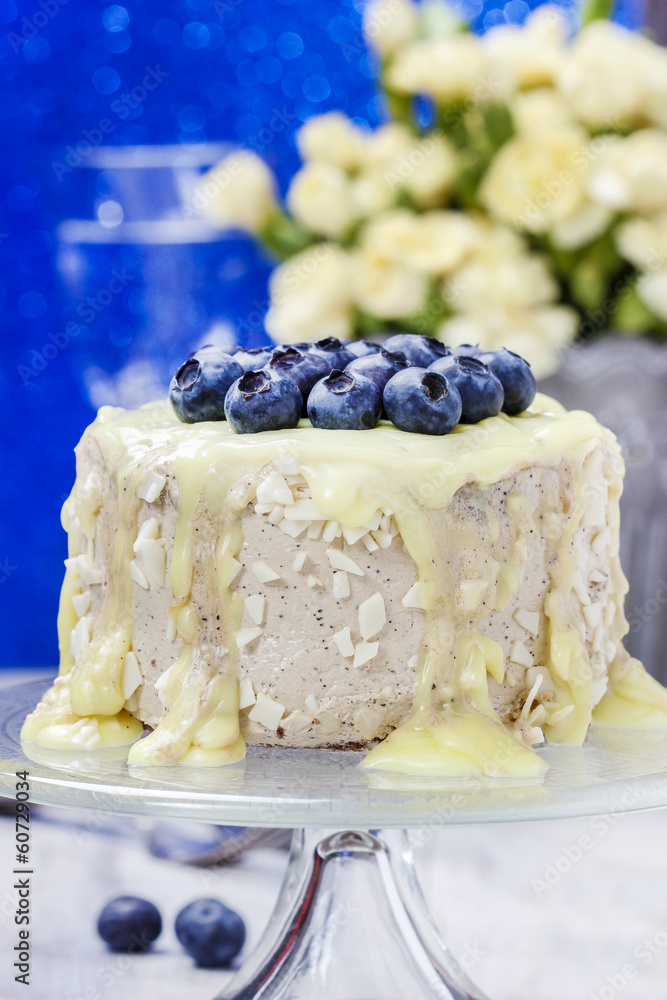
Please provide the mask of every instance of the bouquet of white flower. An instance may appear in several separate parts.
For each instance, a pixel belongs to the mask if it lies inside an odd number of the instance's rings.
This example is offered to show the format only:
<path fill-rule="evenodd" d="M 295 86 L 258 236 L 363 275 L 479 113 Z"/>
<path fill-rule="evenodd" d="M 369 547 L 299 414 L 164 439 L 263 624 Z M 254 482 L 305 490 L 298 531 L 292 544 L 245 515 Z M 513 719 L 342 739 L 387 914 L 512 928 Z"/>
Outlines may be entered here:
<path fill-rule="evenodd" d="M 576 336 L 589 337 L 613 324 L 626 331 L 667 334 L 667 50 L 609 21 L 613 0 L 586 0 L 576 34 L 561 8 L 548 4 L 538 8 L 522 26 L 497 26 L 481 38 L 471 34 L 442 0 L 371 0 L 364 10 L 364 38 L 382 59 L 381 83 L 392 118 L 373 131 L 364 130 L 339 111 L 310 118 L 297 133 L 303 165 L 292 179 L 284 206 L 279 204 L 271 172 L 254 153 L 236 151 L 202 180 L 200 196 L 212 220 L 251 232 L 283 260 L 271 275 L 266 330 L 279 343 L 331 336 L 350 338 L 399 329 L 436 336 L 446 343 L 473 342 L 490 350 L 503 345 L 528 358 L 539 376 L 554 371 L 561 347 Z"/>

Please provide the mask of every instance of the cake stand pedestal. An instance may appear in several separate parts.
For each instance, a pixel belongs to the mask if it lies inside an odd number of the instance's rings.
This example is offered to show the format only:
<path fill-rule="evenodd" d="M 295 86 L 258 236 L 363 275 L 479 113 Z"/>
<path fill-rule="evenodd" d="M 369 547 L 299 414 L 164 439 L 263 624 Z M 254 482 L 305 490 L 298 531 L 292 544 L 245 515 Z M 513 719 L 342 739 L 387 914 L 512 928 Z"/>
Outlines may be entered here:
<path fill-rule="evenodd" d="M 415 872 L 407 830 L 459 824 L 495 823 L 591 816 L 667 806 L 667 733 L 594 728 L 583 748 L 548 747 L 542 752 L 551 769 L 539 779 L 445 779 L 377 773 L 360 768 L 361 753 L 251 748 L 243 762 L 216 769 L 127 767 L 125 747 L 91 752 L 53 751 L 19 744 L 20 724 L 47 687 L 43 680 L 4 688 L 0 713 L 0 791 L 13 797 L 17 771 L 29 770 L 31 802 L 163 819 L 193 820 L 233 825 L 296 827 L 290 860 L 277 904 L 262 941 L 218 1000 L 488 1000 L 449 952 L 427 910 Z"/>

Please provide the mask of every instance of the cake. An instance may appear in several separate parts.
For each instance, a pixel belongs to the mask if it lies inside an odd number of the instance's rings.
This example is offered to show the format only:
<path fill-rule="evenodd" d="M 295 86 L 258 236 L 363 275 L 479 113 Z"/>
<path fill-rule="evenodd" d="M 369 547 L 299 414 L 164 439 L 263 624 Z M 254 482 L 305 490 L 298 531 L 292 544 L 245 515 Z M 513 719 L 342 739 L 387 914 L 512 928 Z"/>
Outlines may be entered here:
<path fill-rule="evenodd" d="M 319 429 L 303 418 L 295 428 L 237 435 L 227 421 L 180 422 L 166 400 L 131 411 L 104 406 L 76 449 L 78 476 L 62 514 L 70 545 L 59 613 L 60 675 L 23 726 L 22 738 L 44 746 L 86 749 L 129 742 L 129 764 L 220 764 L 241 760 L 247 747 L 365 749 L 364 767 L 432 774 L 536 775 L 546 767 L 536 748 L 545 742 L 580 746 L 591 723 L 653 727 L 667 725 L 667 692 L 623 649 L 625 580 L 619 562 L 619 506 L 624 466 L 614 436 L 586 412 L 570 412 L 539 394 L 527 412 L 512 417 L 502 413 L 443 436 L 407 433 L 384 421 L 366 432 Z"/>

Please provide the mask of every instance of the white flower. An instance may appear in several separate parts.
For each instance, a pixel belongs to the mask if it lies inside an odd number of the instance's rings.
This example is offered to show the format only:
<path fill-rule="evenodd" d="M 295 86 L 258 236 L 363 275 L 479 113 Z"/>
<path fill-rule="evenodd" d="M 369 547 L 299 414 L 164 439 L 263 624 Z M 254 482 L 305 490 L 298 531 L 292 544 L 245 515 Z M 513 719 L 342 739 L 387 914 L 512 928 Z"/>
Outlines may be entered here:
<path fill-rule="evenodd" d="M 555 83 L 564 62 L 564 42 L 568 25 L 562 10 L 552 5 L 544 5 L 536 10 L 523 26 L 500 25 L 489 30 L 480 43 L 489 53 L 493 74 L 500 79 L 508 78 L 512 89 L 530 88 Z"/>
<path fill-rule="evenodd" d="M 521 135 L 534 134 L 544 132 L 571 122 L 571 114 L 566 104 L 557 90 L 549 87 L 537 87 L 537 88 L 517 93 L 509 104 L 516 132 Z"/>
<path fill-rule="evenodd" d="M 258 233 L 276 207 L 276 188 L 274 176 L 261 158 L 250 152 L 240 150 L 232 153 L 203 176 L 198 184 L 194 200 L 194 206 L 209 216 L 214 223 L 227 228 L 238 228 L 251 233 Z"/>
<path fill-rule="evenodd" d="M 400 189 L 406 190 L 416 205 L 421 208 L 437 207 L 443 204 L 451 189 L 458 175 L 460 167 L 459 158 L 452 144 L 443 136 L 435 134 L 428 134 L 418 142 L 413 142 L 412 146 L 387 165 L 385 175 L 388 181 L 397 194 Z"/>
<path fill-rule="evenodd" d="M 471 219 L 461 212 L 433 211 L 417 215 L 407 210 L 395 210 L 378 215 L 367 224 L 362 236 L 362 246 L 377 253 L 384 253 L 412 270 L 435 276 L 448 274 L 461 264 L 476 245 L 478 237 L 477 230 Z"/>
<path fill-rule="evenodd" d="M 399 263 L 395 258 L 372 247 L 366 247 L 362 245 L 351 255 L 353 260 L 352 275 L 352 294 L 356 303 L 361 310 L 380 319 L 395 319 L 408 316 L 418 311 L 425 302 L 428 286 L 427 277 Z"/>
<path fill-rule="evenodd" d="M 364 37 L 368 46 L 384 56 L 390 55 L 403 44 L 416 36 L 418 29 L 418 8 L 409 0 L 369 0 L 364 9 L 362 25 Z"/>
<path fill-rule="evenodd" d="M 385 170 L 377 167 L 371 170 L 364 171 L 350 182 L 351 197 L 357 217 L 362 218 L 372 216 L 389 208 L 395 203 L 397 195 L 397 189 L 390 181 Z"/>
<path fill-rule="evenodd" d="M 351 263 L 348 254 L 334 243 L 314 244 L 274 269 L 269 280 L 271 304 L 265 319 L 266 329 L 276 342 L 293 343 L 305 340 L 315 340 L 331 336 L 345 339 L 352 332 L 353 308 L 350 295 Z"/>
<path fill-rule="evenodd" d="M 518 136 L 506 143 L 492 162 L 482 183 L 480 193 L 482 200 L 497 217 L 521 229 L 535 233 L 545 232 L 558 222 L 571 216 L 585 201 L 585 176 L 593 156 L 588 135 L 576 125 L 557 127 L 543 133 Z"/>
<path fill-rule="evenodd" d="M 610 144 L 593 165 L 586 185 L 590 197 L 598 203 L 616 211 L 632 210 L 645 213 L 667 210 L 667 134 L 657 129 L 644 129 Z"/>
<path fill-rule="evenodd" d="M 332 164 L 319 161 L 307 162 L 293 177 L 287 195 L 287 206 L 297 221 L 306 229 L 316 234 L 336 238 L 344 236 L 357 218 L 349 178 L 342 169 Z"/>
<path fill-rule="evenodd" d="M 555 372 L 559 365 L 561 349 L 575 336 L 578 324 L 578 317 L 575 311 L 565 307 L 556 306 L 506 312 L 493 308 L 454 317 L 446 321 L 440 328 L 437 335 L 447 344 L 453 346 L 462 343 L 476 343 L 489 351 L 504 347 L 522 356 L 530 363 L 537 378 L 544 378 Z"/>
<path fill-rule="evenodd" d="M 574 115 L 591 129 L 616 128 L 654 121 L 663 124 L 667 123 L 667 52 L 644 37 L 607 21 L 599 20 L 585 27 L 575 39 L 559 79 L 560 88 Z"/>
<path fill-rule="evenodd" d="M 443 104 L 470 99 L 487 100 L 493 96 L 499 96 L 504 89 L 503 81 L 495 78 L 492 72 L 489 56 L 473 35 L 459 33 L 408 43 L 399 50 L 386 72 L 386 82 L 390 89 L 409 94 L 426 94 Z"/>
<path fill-rule="evenodd" d="M 555 223 L 550 232 L 551 241 L 562 250 L 575 250 L 588 245 L 604 233 L 611 223 L 613 218 L 612 212 L 606 208 L 586 200 L 569 216 Z"/>
<path fill-rule="evenodd" d="M 653 314 L 663 320 L 667 320 L 667 267 L 641 275 L 637 283 L 637 292 L 640 298 Z"/>
<path fill-rule="evenodd" d="M 643 218 L 632 218 L 620 226 L 616 234 L 616 245 L 622 256 L 640 270 L 656 270 L 663 266 L 667 266 L 667 211 L 655 216 L 650 220 Z"/>
<path fill-rule="evenodd" d="M 450 281 L 446 281 L 443 290 L 445 297 L 455 311 L 472 314 L 496 308 L 500 311 L 524 310 L 547 304 L 556 300 L 558 287 L 544 260 L 535 254 L 524 254 L 515 256 L 499 256 L 494 259 L 473 259 L 461 266 Z"/>
<path fill-rule="evenodd" d="M 383 166 L 389 163 L 411 151 L 415 143 L 414 136 L 411 130 L 400 122 L 388 121 L 369 133 L 364 149 L 364 166 L 370 168 L 377 166 Z"/>
<path fill-rule="evenodd" d="M 304 161 L 314 160 L 332 164 L 346 171 L 356 170 L 365 160 L 366 134 L 343 113 L 338 111 L 332 111 L 312 118 L 305 122 L 298 131 L 296 136 L 299 153 Z"/>

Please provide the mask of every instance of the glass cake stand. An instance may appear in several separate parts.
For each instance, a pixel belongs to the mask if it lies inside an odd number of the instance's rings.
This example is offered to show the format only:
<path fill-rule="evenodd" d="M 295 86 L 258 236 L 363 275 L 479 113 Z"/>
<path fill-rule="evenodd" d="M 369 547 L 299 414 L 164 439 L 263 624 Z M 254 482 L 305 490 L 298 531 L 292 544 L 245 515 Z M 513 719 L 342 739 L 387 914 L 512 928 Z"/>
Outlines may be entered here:
<path fill-rule="evenodd" d="M 363 755 L 356 752 L 250 748 L 245 761 L 220 768 L 127 768 L 125 747 L 89 752 L 21 748 L 20 726 L 47 686 L 44 679 L 3 688 L 0 709 L 0 792 L 14 795 L 16 771 L 29 770 L 32 802 L 163 819 L 195 820 L 220 824 L 295 828 L 292 850 L 280 897 L 260 944 L 219 1000 L 487 1000 L 451 955 L 428 912 L 415 873 L 408 830 L 459 824 L 499 823 L 612 814 L 667 806 L 667 732 L 594 728 L 583 748 L 545 747 L 541 752 L 551 769 L 539 779 L 475 778 L 441 779 L 366 771 L 358 767 Z"/>

